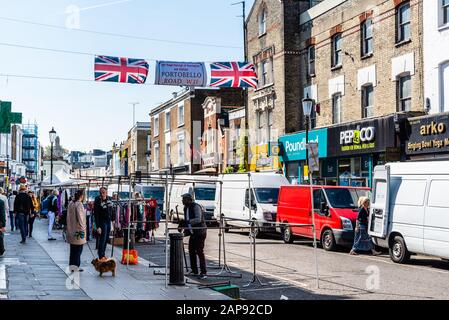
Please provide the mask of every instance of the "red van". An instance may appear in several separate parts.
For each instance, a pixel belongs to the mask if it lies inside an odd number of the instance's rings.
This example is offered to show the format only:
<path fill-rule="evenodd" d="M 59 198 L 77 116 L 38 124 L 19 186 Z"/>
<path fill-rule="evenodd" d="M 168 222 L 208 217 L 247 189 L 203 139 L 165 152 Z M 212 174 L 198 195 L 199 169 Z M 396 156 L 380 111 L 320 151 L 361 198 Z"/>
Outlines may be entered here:
<path fill-rule="evenodd" d="M 354 237 L 354 231 L 355 223 L 358 213 L 358 199 L 362 196 L 368 196 L 370 189 L 366 188 L 327 186 L 313 186 L 313 195 L 317 240 L 321 241 L 322 247 L 327 251 L 335 250 L 338 245 L 345 246 L 352 246 Z M 312 225 L 310 190 L 310 186 L 304 185 L 297 185 L 295 186 L 281 186 L 279 194 L 277 213 L 277 221 L 281 223 Z M 312 226 L 308 227 L 285 227 L 278 229 L 282 234 L 285 243 L 292 243 L 295 236 L 313 238 Z"/>

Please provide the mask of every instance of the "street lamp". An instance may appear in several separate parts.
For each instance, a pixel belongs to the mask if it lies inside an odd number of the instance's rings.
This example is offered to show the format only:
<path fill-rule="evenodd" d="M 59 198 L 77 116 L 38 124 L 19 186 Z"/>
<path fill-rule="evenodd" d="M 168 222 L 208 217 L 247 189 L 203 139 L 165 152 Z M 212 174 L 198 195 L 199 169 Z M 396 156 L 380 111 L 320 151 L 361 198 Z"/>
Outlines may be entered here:
<path fill-rule="evenodd" d="M 56 132 L 52 126 L 52 130 L 49 133 L 49 137 L 51 145 L 50 159 L 51 163 L 50 174 L 51 172 L 50 179 L 50 185 L 52 185 L 53 179 L 53 145 L 56 139 Z"/>
<path fill-rule="evenodd" d="M 310 119 L 314 101 L 312 100 L 314 99 L 310 99 L 308 94 L 305 96 L 307 97 L 302 100 L 302 104 L 303 114 L 305 116 L 306 122 L 306 167 L 307 169 L 303 171 L 307 171 L 307 178 L 309 175 L 309 168 L 308 149 L 309 139 L 308 135 Z M 313 182 L 309 181 L 310 185 Z M 306 176 L 304 173 L 304 177 Z"/>

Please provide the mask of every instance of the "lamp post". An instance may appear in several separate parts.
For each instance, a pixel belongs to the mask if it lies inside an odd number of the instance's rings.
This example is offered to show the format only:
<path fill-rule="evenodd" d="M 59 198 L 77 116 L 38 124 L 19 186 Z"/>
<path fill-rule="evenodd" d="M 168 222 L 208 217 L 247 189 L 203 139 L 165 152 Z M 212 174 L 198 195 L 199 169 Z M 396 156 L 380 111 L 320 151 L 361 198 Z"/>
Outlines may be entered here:
<path fill-rule="evenodd" d="M 52 130 L 49 133 L 50 142 L 51 144 L 50 161 L 51 168 L 50 169 L 50 185 L 52 185 L 53 181 L 53 145 L 56 139 L 56 132 L 52 126 Z"/>
<path fill-rule="evenodd" d="M 308 151 L 309 139 L 308 134 L 309 130 L 310 118 L 313 106 L 314 101 L 313 100 L 309 98 L 308 93 L 305 98 L 302 100 L 302 104 L 303 114 L 305 118 L 306 126 L 306 165 L 304 169 L 304 174 L 303 175 L 308 177 L 309 175 L 309 162 Z M 313 182 L 309 181 L 310 185 Z"/>

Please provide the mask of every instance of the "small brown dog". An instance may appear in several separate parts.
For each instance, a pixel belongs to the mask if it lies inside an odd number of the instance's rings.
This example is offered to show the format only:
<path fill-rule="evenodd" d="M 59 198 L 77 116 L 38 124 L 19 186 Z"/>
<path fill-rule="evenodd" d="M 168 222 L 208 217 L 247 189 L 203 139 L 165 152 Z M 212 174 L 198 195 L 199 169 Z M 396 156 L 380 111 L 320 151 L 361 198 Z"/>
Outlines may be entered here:
<path fill-rule="evenodd" d="M 94 265 L 96 272 L 97 270 L 100 274 L 100 276 L 107 272 L 112 272 L 112 276 L 114 276 L 115 278 L 116 272 L 116 267 L 117 267 L 116 263 L 114 259 L 110 259 L 106 261 L 102 262 L 97 258 L 91 261 L 92 265 Z"/>

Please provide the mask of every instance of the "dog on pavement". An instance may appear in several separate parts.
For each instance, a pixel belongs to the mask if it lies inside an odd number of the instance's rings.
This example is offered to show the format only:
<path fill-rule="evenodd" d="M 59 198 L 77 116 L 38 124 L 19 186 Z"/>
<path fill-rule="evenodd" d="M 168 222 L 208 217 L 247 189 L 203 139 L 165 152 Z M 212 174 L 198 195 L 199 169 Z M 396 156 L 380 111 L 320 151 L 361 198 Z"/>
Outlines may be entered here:
<path fill-rule="evenodd" d="M 115 277 L 116 273 L 116 267 L 117 267 L 116 263 L 114 259 L 110 259 L 106 261 L 101 261 L 97 258 L 91 262 L 95 269 L 95 270 L 99 272 L 101 277 L 104 274 L 102 273 L 112 272 L 112 276 Z"/>

